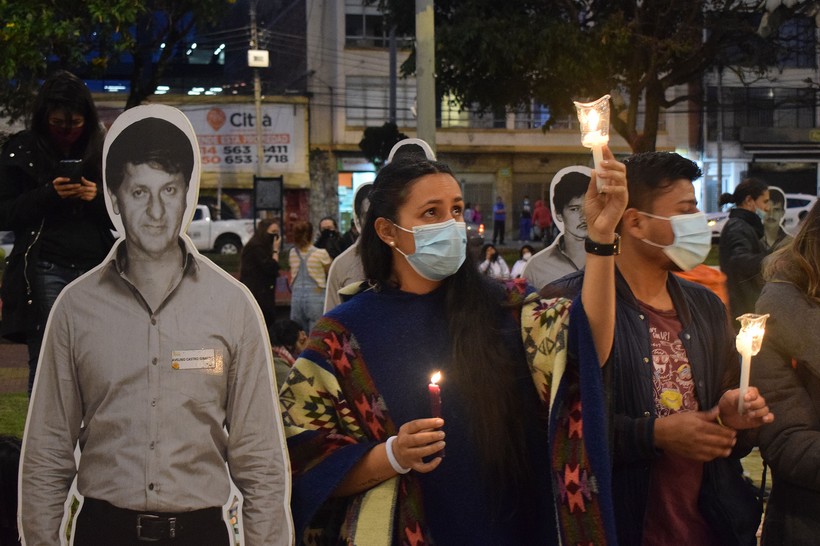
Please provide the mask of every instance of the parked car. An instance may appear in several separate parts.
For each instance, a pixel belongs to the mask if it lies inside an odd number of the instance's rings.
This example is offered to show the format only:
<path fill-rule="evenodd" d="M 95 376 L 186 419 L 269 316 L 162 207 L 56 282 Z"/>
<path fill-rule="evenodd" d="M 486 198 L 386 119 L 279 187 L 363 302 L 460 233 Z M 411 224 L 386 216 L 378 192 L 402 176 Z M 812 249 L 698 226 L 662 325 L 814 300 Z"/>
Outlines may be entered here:
<path fill-rule="evenodd" d="M 246 219 L 216 220 L 212 215 L 208 206 L 200 204 L 196 208 L 194 218 L 186 231 L 198 250 L 215 252 L 221 254 L 238 254 L 254 233 L 254 220 Z"/>
<path fill-rule="evenodd" d="M 784 229 L 792 235 L 796 234 L 800 224 L 819 197 L 808 194 L 799 194 L 786 193 L 786 213 L 784 217 L 782 225 Z"/>
<path fill-rule="evenodd" d="M 800 224 L 819 197 L 813 195 L 797 193 L 786 193 L 786 209 L 782 225 L 785 230 L 790 234 L 795 235 Z M 715 212 L 706 214 L 708 224 L 712 232 L 713 243 L 717 241 L 724 226 L 729 217 L 729 211 Z"/>
<path fill-rule="evenodd" d="M 712 233 L 712 241 L 714 245 L 719 239 L 722 229 L 729 217 L 729 211 L 724 212 L 720 212 L 706 213 L 707 223 Z"/>

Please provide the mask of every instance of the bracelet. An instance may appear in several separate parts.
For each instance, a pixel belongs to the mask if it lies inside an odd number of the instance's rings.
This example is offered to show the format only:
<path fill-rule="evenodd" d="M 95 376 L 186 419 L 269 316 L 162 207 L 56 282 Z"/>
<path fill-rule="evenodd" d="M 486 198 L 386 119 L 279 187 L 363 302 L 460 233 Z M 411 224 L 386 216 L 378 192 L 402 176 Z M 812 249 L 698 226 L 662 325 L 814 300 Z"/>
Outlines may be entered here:
<path fill-rule="evenodd" d="M 395 435 L 388 438 L 386 442 L 386 452 L 388 460 L 393 470 L 399 474 L 405 474 L 410 472 L 411 468 L 403 468 L 398 462 L 394 455 L 392 446 L 394 441 L 398 438 Z"/>

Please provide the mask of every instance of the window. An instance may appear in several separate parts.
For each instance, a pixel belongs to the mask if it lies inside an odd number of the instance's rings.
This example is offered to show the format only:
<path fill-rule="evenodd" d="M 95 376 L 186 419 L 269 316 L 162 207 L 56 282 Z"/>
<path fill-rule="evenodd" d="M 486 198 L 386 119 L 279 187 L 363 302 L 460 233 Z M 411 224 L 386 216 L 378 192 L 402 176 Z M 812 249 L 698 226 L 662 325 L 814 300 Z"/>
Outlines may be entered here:
<path fill-rule="evenodd" d="M 534 101 L 530 101 L 528 105 L 518 108 L 515 114 L 515 129 L 529 129 L 542 127 L 550 118 L 550 113 L 548 108 Z"/>
<path fill-rule="evenodd" d="M 350 47 L 376 47 L 383 48 L 388 47 L 388 33 L 384 23 L 384 17 L 375 6 L 364 6 L 361 0 L 346 0 L 345 7 L 345 44 Z"/>
<path fill-rule="evenodd" d="M 718 105 L 716 87 L 710 87 L 707 91 L 707 136 L 709 141 L 717 140 L 718 107 L 722 109 L 723 119 L 723 139 L 728 140 L 739 140 L 740 128 L 810 128 L 815 126 L 815 92 L 810 89 L 756 87 L 724 87 L 720 104 Z"/>
<path fill-rule="evenodd" d="M 348 76 L 346 80 L 346 125 L 361 126 L 376 126 L 381 125 L 389 120 L 389 78 L 376 76 Z M 416 84 L 415 79 L 399 79 L 397 83 L 396 95 L 396 121 L 399 126 L 411 127 L 415 126 L 415 118 L 413 113 L 416 91 Z"/>
<path fill-rule="evenodd" d="M 816 27 L 814 18 L 800 17 L 785 21 L 778 34 L 784 49 L 778 62 L 784 67 L 797 68 L 815 68 L 816 64 L 815 37 Z"/>

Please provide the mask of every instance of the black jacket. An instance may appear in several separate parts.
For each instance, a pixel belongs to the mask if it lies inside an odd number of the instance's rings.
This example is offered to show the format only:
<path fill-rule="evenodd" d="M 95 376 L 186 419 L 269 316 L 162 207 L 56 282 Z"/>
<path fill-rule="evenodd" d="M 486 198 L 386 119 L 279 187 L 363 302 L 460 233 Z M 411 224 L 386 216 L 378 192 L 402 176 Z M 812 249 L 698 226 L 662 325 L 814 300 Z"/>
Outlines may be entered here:
<path fill-rule="evenodd" d="M 730 217 L 721 232 L 719 250 L 721 271 L 727 276 L 727 288 L 729 296 L 731 318 L 734 319 L 745 313 L 753 313 L 756 301 L 764 284 L 761 274 L 761 265 L 763 260 L 769 253 L 763 243 L 764 229 L 760 218 L 753 212 L 738 208 L 730 210 Z M 734 322 L 736 329 L 740 324 Z"/>
<path fill-rule="evenodd" d="M 613 449 L 613 497 L 620 545 L 640 545 L 650 486 L 651 465 L 659 454 L 654 445 L 655 406 L 653 396 L 651 343 L 646 318 L 624 277 L 616 269 L 616 328 L 611 355 L 604 369 L 604 379 L 609 398 L 610 432 Z M 669 274 L 667 286 L 682 326 L 679 336 L 691 364 L 699 407 L 704 411 L 716 405 L 728 384 L 736 384 L 739 368 L 734 336 L 728 321 L 723 303 L 710 289 Z M 572 296 L 580 293 L 583 277 L 583 271 L 562 278 L 549 285 L 546 291 Z"/>
<path fill-rule="evenodd" d="M 240 275 L 239 280 L 246 285 L 253 295 L 260 307 L 268 327 L 272 326 L 276 316 L 275 300 L 276 282 L 279 275 L 279 263 L 272 257 L 273 237 L 269 235 L 260 239 L 252 239 L 242 250 L 240 262 Z"/>
<path fill-rule="evenodd" d="M 30 131 L 24 131 L 13 136 L 5 145 L 0 156 L 0 229 L 14 231 L 15 241 L 11 254 L 7 256 L 0 294 L 3 304 L 0 334 L 13 341 L 24 342 L 28 334 L 43 327 L 47 318 L 38 316 L 33 290 L 33 268 L 38 260 L 46 260 L 83 269 L 89 269 L 102 261 L 113 244 L 112 224 L 104 203 L 100 157 L 84 162 L 83 177 L 98 184 L 97 198 L 90 202 L 61 199 L 52 185 L 53 179 L 57 176 L 58 158 L 54 152 L 44 149 Z"/>

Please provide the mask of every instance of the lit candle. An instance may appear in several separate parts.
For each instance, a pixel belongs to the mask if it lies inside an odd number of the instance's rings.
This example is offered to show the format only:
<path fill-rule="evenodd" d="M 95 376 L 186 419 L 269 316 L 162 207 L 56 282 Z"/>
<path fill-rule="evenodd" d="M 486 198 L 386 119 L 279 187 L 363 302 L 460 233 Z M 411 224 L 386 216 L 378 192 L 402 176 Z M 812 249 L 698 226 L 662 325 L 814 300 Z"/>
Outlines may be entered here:
<path fill-rule="evenodd" d="M 430 384 L 428 386 L 432 417 L 439 418 L 441 417 L 441 390 L 438 383 L 441 379 L 441 372 L 437 372 L 432 375 Z"/>
<path fill-rule="evenodd" d="M 605 95 L 597 100 L 589 103 L 573 102 L 577 110 L 582 136 L 582 145 L 592 150 L 595 170 L 599 168 L 603 158 L 603 146 L 609 142 L 609 95 Z M 603 185 L 603 180 L 597 182 L 599 192 Z"/>
<path fill-rule="evenodd" d="M 749 386 L 751 357 L 755 355 L 760 351 L 763 337 L 765 333 L 765 323 L 769 315 L 759 315 L 748 313 L 737 318 L 741 323 L 741 329 L 736 338 L 736 347 L 742 358 L 741 364 L 740 393 L 738 405 L 738 413 L 744 414 L 744 400 Z"/>

